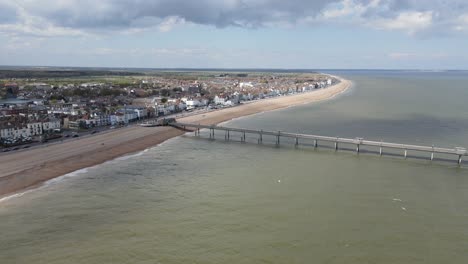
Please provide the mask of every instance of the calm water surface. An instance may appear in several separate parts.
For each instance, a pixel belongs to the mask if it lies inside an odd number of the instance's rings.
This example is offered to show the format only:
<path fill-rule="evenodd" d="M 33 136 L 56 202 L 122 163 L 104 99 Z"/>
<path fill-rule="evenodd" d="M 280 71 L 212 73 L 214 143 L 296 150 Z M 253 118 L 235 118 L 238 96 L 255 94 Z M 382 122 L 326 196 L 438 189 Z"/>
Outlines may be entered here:
<path fill-rule="evenodd" d="M 266 139 L 263 146 L 256 145 L 256 138 L 248 137 L 249 144 L 224 142 L 222 134 L 216 142 L 188 135 L 167 142 L 137 155 L 123 158 L 57 180 L 40 189 L 0 203 L 0 263 L 310 263 L 468 263 L 468 170 L 451 162 L 439 161 L 432 163 L 422 159 L 404 160 L 400 157 L 382 157 L 343 151 L 336 153 L 326 148 L 315 150 L 309 147 L 294 148 L 292 142 L 284 142 L 281 148 L 274 147 L 272 139 Z M 350 137 L 360 136 L 370 139 L 445 146 L 468 146 L 467 73 L 341 72 L 333 72 L 355 81 L 355 88 L 335 100 L 256 115 L 231 121 L 228 125 L 233 126 Z"/>

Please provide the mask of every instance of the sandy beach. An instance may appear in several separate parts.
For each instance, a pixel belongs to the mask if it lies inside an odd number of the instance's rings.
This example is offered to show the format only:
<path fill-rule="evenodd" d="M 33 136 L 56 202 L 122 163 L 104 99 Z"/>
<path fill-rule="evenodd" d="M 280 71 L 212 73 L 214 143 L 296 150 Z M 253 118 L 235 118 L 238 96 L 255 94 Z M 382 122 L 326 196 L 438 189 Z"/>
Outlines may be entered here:
<path fill-rule="evenodd" d="M 52 144 L 13 153 L 4 154 L 0 156 L 0 197 L 20 191 L 28 188 L 32 188 L 46 181 L 80 169 L 96 165 L 121 156 L 143 150 L 163 142 L 168 139 L 184 134 L 184 132 L 170 127 L 159 127 L 147 128 L 134 126 L 110 131 L 104 133 L 60 143 Z M 191 122 L 203 124 L 216 124 L 240 117 L 277 109 L 330 99 L 346 90 L 351 86 L 351 81 L 341 79 L 340 83 L 327 88 L 310 92 L 262 100 L 234 107 L 212 112 L 190 116 L 178 119 L 182 122 Z"/>

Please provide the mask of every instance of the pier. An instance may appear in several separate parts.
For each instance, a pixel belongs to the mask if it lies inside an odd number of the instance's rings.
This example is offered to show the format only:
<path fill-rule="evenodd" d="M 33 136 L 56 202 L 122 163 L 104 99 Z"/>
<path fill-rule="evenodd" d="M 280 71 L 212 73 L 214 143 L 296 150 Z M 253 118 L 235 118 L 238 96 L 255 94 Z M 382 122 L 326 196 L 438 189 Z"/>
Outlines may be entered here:
<path fill-rule="evenodd" d="M 408 158 L 408 152 L 413 151 L 419 153 L 427 153 L 427 156 L 431 161 L 434 160 L 436 154 L 451 155 L 457 157 L 457 163 L 461 165 L 463 157 L 468 155 L 467 149 L 462 147 L 450 148 L 444 148 L 432 146 L 423 146 L 407 144 L 391 143 L 389 142 L 364 140 L 363 138 L 350 138 L 334 137 L 304 134 L 297 134 L 288 132 L 276 131 L 269 131 L 249 129 L 239 128 L 233 128 L 211 125 L 204 125 L 188 123 L 172 122 L 167 125 L 188 131 L 190 129 L 195 132 L 195 135 L 199 136 L 201 128 L 209 130 L 209 137 L 214 139 L 216 131 L 223 133 L 225 140 L 230 140 L 232 131 L 233 132 L 241 133 L 241 142 L 246 142 L 246 134 L 250 134 L 257 135 L 259 144 L 263 143 L 264 136 L 270 136 L 275 138 L 275 144 L 280 147 L 281 138 L 288 138 L 293 139 L 296 147 L 297 147 L 303 142 L 313 142 L 314 149 L 319 147 L 319 142 L 324 142 L 331 143 L 335 151 L 339 150 L 341 145 L 353 146 L 357 153 L 362 152 L 364 147 L 371 147 L 377 149 L 380 156 L 384 155 L 385 149 L 399 150 L 404 158 Z"/>

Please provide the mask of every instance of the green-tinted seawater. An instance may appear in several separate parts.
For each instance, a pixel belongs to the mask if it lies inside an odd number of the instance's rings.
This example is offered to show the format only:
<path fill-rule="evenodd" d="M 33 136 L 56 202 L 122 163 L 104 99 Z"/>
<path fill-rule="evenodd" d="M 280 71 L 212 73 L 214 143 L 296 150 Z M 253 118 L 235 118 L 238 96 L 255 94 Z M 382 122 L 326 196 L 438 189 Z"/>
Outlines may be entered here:
<path fill-rule="evenodd" d="M 207 133 L 199 139 L 189 135 L 174 139 L 138 155 L 116 160 L 52 182 L 39 189 L 0 203 L 0 263 L 310 263 L 468 263 L 468 174 L 466 168 L 457 166 L 455 162 L 439 161 L 432 163 L 426 159 L 413 159 L 365 154 L 357 155 L 350 151 L 335 152 L 326 148 L 313 149 L 305 146 L 295 149 L 293 142 L 284 141 L 279 149 L 274 146 L 274 139 L 265 138 L 265 145 L 256 145 L 256 137 L 247 137 L 249 143 L 224 142 L 224 135 L 219 134 L 216 141 L 207 140 Z M 369 139 L 446 146 L 468 146 L 468 106 L 464 103 L 468 97 L 467 76 L 463 74 L 380 72 L 345 72 L 340 74 L 355 82 L 355 87 L 348 93 L 330 101 L 270 112 L 231 121 L 227 125 L 232 126 L 348 137 L 364 137 Z"/>

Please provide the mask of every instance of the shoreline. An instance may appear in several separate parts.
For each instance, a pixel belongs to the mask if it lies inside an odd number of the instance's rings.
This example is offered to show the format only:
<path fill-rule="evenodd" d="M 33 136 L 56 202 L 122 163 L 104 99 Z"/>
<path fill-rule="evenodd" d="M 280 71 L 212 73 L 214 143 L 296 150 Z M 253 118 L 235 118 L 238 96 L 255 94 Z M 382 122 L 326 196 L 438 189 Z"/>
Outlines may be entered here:
<path fill-rule="evenodd" d="M 59 144 L 49 145 L 7 155 L 0 156 L 0 162 L 2 169 L 0 173 L 0 201 L 23 192 L 39 187 L 47 181 L 84 169 L 91 167 L 159 145 L 169 139 L 185 134 L 186 132 L 170 127 L 145 128 L 141 127 L 128 127 L 106 133 Z M 238 118 L 260 113 L 327 100 L 331 99 L 345 92 L 352 86 L 352 82 L 339 77 L 332 76 L 340 80 L 338 84 L 322 89 L 309 92 L 261 100 L 254 102 L 220 110 L 179 118 L 180 121 L 190 123 L 199 123 L 205 125 L 211 125 L 226 122 Z"/>

